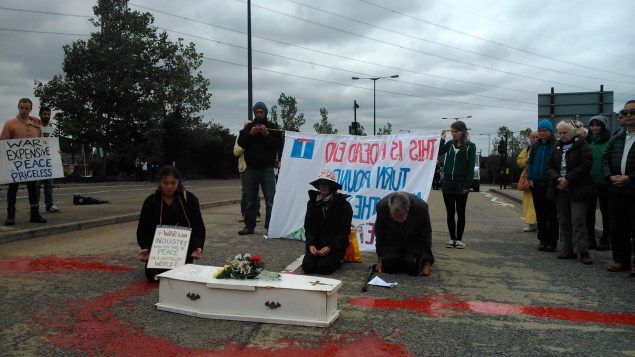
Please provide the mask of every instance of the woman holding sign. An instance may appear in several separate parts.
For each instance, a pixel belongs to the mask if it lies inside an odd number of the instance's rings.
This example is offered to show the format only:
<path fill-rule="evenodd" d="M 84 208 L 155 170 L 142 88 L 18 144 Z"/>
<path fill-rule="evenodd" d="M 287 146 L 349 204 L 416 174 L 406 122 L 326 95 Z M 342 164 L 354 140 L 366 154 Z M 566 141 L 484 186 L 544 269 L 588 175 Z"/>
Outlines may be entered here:
<path fill-rule="evenodd" d="M 475 144 L 470 142 L 468 135 L 466 124 L 462 121 L 455 121 L 451 126 L 451 130 L 452 140 L 445 143 L 446 134 L 444 129 L 441 135 L 441 145 L 439 151 L 439 155 L 445 154 L 444 167 L 444 171 L 441 188 L 447 213 L 447 221 L 450 237 L 450 239 L 447 244 L 448 248 L 455 248 L 462 249 L 466 247 L 462 240 L 465 224 L 465 211 L 468 194 L 473 180 L 476 156 L 476 148 Z M 457 219 L 455 224 L 455 215 L 456 213 Z"/>
<path fill-rule="evenodd" d="M 202 256 L 202 252 L 205 240 L 205 227 L 203 222 L 197 197 L 184 189 L 179 171 L 173 166 L 164 166 L 159 172 L 160 184 L 156 191 L 144 201 L 139 220 L 137 231 L 137 240 L 141 249 L 138 254 L 140 260 L 146 262 L 145 274 L 149 281 L 154 281 L 156 275 L 168 270 L 159 268 L 147 268 L 155 235 L 158 227 L 164 226 L 187 228 L 191 229 L 191 233 L 185 263 L 192 263 L 193 259 L 198 259 Z"/>

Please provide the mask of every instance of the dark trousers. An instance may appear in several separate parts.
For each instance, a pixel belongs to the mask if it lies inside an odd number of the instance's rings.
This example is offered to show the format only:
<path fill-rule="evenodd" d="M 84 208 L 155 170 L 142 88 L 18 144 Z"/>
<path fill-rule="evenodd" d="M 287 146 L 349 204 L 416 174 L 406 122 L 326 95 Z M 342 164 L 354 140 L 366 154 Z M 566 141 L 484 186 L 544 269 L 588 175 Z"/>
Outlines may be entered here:
<path fill-rule="evenodd" d="M 37 181 L 30 181 L 26 183 L 30 207 L 39 207 L 39 186 Z M 17 198 L 17 193 L 20 183 L 11 183 L 8 188 L 7 195 L 7 208 L 10 210 L 15 210 Z"/>
<path fill-rule="evenodd" d="M 609 198 L 610 230 L 611 245 L 612 249 L 614 262 L 629 266 L 631 265 L 631 258 L 634 246 L 631 242 L 631 235 L 635 230 L 635 197 L 631 195 L 627 195 L 617 192 L 610 192 Z M 635 266 L 635 261 L 632 262 Z"/>
<path fill-rule="evenodd" d="M 556 247 L 557 245 L 559 233 L 559 228 L 556 208 L 555 203 L 547 198 L 547 186 L 536 186 L 531 189 L 534 202 L 534 207 L 536 212 L 537 222 L 537 238 L 542 244 Z"/>
<path fill-rule="evenodd" d="M 586 221 L 588 232 L 589 244 L 595 243 L 596 239 L 595 235 L 596 217 L 596 209 L 599 201 L 599 206 L 602 218 L 602 230 L 603 234 L 602 241 L 608 243 L 608 238 L 610 233 L 609 202 L 609 193 L 607 185 L 596 185 L 598 196 L 599 197 L 589 200 Z"/>
<path fill-rule="evenodd" d="M 266 209 L 265 229 L 268 229 L 271 215 L 276 186 L 276 181 L 273 167 L 268 168 L 256 169 L 249 167 L 243 172 L 243 186 L 246 192 L 246 199 L 247 203 L 245 215 L 245 226 L 250 229 L 254 229 L 256 225 L 256 220 L 259 207 L 259 189 L 261 188 L 265 199 Z"/>
<path fill-rule="evenodd" d="M 423 268 L 425 260 L 412 254 L 406 254 L 399 257 L 381 257 L 382 268 L 382 272 L 391 274 L 396 273 L 404 272 L 410 275 L 419 275 Z"/>
<path fill-rule="evenodd" d="M 241 201 L 240 203 L 241 215 L 244 216 L 246 215 L 247 207 L 247 202 L 245 186 L 244 181 L 244 172 L 240 172 L 239 174 L 241 185 Z M 260 201 L 259 199 L 256 201 L 257 205 L 257 215 L 259 218 L 260 214 Z"/>
<path fill-rule="evenodd" d="M 307 251 L 304 256 L 302 266 L 303 271 L 307 274 L 314 274 L 327 275 L 332 273 L 339 269 L 342 263 L 343 255 L 332 252 L 324 256 L 313 256 Z"/>
<path fill-rule="evenodd" d="M 444 193 L 443 197 L 446 209 L 447 217 L 447 223 L 451 239 L 454 240 L 461 240 L 465 226 L 465 217 L 466 205 L 468 194 L 448 194 Z M 455 213 L 457 217 L 457 219 L 455 223 Z"/>
<path fill-rule="evenodd" d="M 44 180 L 38 181 L 39 185 L 38 186 L 38 201 L 39 203 L 40 187 L 44 187 L 45 205 L 46 209 L 48 209 L 52 206 L 54 205 L 53 200 L 53 180 L 51 179 L 46 179 L 48 180 Z"/>

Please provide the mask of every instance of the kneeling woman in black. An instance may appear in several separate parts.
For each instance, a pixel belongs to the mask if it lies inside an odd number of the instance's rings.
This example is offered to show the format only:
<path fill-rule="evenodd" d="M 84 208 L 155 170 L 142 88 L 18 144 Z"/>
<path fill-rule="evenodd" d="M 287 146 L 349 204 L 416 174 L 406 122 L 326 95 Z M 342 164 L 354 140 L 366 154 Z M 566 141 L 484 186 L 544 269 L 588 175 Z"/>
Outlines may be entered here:
<path fill-rule="evenodd" d="M 352 215 L 352 208 L 347 199 L 348 195 L 336 192 L 343 187 L 336 182 L 334 171 L 324 169 L 317 180 L 309 183 L 320 191 L 310 190 L 304 226 L 306 238 L 306 250 L 302 264 L 303 271 L 308 274 L 331 274 L 340 267 L 348 245 L 348 238 L 351 229 Z"/>
<path fill-rule="evenodd" d="M 145 274 L 148 280 L 154 281 L 156 275 L 168 270 L 147 268 L 147 263 L 154 238 L 156 227 L 161 225 L 168 226 L 188 227 L 192 229 L 186 257 L 186 263 L 192 263 L 194 259 L 199 259 L 202 255 L 205 238 L 205 228 L 200 210 L 199 201 L 195 195 L 186 191 L 182 184 L 180 173 L 175 167 L 165 166 L 159 170 L 160 183 L 156 191 L 144 201 L 139 219 L 137 231 L 137 240 L 141 249 L 138 254 L 140 260 L 146 262 Z"/>

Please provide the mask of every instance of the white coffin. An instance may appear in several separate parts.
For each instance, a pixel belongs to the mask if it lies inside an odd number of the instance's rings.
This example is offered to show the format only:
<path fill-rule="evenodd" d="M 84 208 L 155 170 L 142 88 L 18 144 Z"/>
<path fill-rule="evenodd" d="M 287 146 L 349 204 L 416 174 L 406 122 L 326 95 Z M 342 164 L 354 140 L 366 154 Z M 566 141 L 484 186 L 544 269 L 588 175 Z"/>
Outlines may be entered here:
<path fill-rule="evenodd" d="M 216 279 L 212 277 L 220 267 L 187 264 L 158 275 L 160 281 L 159 292 L 159 301 L 156 305 L 157 309 L 205 318 L 220 319 L 326 327 L 339 317 L 340 311 L 337 307 L 337 292 L 342 285 L 342 281 L 328 278 L 288 274 L 281 274 L 281 280 L 255 280 Z"/>

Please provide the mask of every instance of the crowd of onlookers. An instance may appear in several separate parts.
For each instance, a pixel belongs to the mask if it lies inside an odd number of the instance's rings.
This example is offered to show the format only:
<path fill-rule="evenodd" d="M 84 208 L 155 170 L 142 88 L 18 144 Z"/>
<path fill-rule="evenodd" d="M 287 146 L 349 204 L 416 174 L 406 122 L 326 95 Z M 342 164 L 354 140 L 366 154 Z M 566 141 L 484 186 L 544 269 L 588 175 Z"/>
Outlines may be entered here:
<path fill-rule="evenodd" d="M 523 213 L 527 226 L 524 231 L 537 233 L 539 251 L 554 252 L 560 246 L 559 259 L 578 259 L 585 264 L 593 264 L 589 250 L 612 250 L 613 262 L 607 269 L 612 272 L 629 271 L 635 277 L 635 262 L 633 257 L 635 245 L 631 242 L 635 229 L 635 99 L 627 102 L 618 115 L 620 129 L 611 134 L 608 127 L 608 119 L 601 115 L 591 117 L 587 129 L 577 120 L 562 120 L 554 127 L 549 119 L 540 120 L 537 131 L 530 134 L 531 145 L 520 153 L 517 161 L 526 176 L 527 186 L 522 195 Z M 598 202 L 602 219 L 602 235 L 596 238 L 596 210 Z"/>

